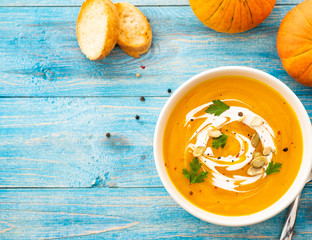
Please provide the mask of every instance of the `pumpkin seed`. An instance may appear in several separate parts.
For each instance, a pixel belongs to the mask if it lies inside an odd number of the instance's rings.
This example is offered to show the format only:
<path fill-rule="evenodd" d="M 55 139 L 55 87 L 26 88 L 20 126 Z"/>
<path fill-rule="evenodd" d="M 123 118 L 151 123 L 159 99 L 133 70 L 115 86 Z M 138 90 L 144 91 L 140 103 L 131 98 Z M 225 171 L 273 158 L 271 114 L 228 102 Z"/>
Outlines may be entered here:
<path fill-rule="evenodd" d="M 255 168 L 251 166 L 248 170 L 248 172 L 247 170 L 248 175 L 253 176 L 259 175 L 264 173 L 264 169 L 262 168 Z"/>
<path fill-rule="evenodd" d="M 258 133 L 256 133 L 258 132 L 254 133 L 251 139 L 251 144 L 255 149 L 257 147 L 260 141 L 260 137 Z"/>
<path fill-rule="evenodd" d="M 194 157 L 198 157 L 202 155 L 204 153 L 205 149 L 205 147 L 203 146 L 199 146 L 195 147 L 195 148 L 193 152 Z"/>
<path fill-rule="evenodd" d="M 263 155 L 261 154 L 263 153 L 258 152 L 253 152 L 253 158 L 255 158 Z"/>
<path fill-rule="evenodd" d="M 260 118 L 256 116 L 257 117 L 254 117 L 250 124 L 252 127 L 257 127 L 261 125 L 262 123 L 263 125 L 263 120 Z"/>
<path fill-rule="evenodd" d="M 275 147 L 273 148 L 271 147 L 272 154 L 273 153 L 277 152 L 276 151 Z"/>
<path fill-rule="evenodd" d="M 266 156 L 270 154 L 271 152 L 271 147 L 265 147 L 263 150 L 263 155 Z"/>
<path fill-rule="evenodd" d="M 246 115 L 243 115 L 238 121 L 238 122 L 242 122 L 246 117 Z"/>
<path fill-rule="evenodd" d="M 255 158 L 251 161 L 251 163 L 252 167 L 256 168 L 260 168 L 266 165 L 267 163 L 267 158 L 264 156 L 259 156 Z"/>
<path fill-rule="evenodd" d="M 210 137 L 217 138 L 221 136 L 222 135 L 221 131 L 217 130 L 209 130 L 208 133 L 209 138 Z"/>

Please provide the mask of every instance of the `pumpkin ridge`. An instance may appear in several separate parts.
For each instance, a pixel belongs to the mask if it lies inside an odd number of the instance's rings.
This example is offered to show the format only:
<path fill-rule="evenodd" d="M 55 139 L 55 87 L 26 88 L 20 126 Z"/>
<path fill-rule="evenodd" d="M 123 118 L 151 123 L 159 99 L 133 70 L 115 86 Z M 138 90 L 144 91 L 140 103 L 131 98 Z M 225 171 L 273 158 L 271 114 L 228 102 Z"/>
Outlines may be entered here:
<path fill-rule="evenodd" d="M 312 37 L 310 38 L 305 37 L 294 33 L 292 32 L 284 31 L 280 31 L 280 33 L 285 33 L 283 34 L 291 35 L 295 37 L 310 41 L 312 41 Z"/>
<path fill-rule="evenodd" d="M 205 20 L 205 22 L 209 21 L 216 13 L 219 9 L 221 6 L 226 0 L 223 0 L 214 12 L 210 17 Z"/>
<path fill-rule="evenodd" d="M 190 5 L 193 11 L 200 21 L 205 24 L 205 23 L 215 12 L 220 6 L 224 0 L 216 0 L 212 1 L 200 0 L 189 0 Z M 203 2 L 203 5 L 200 4 Z"/>
<path fill-rule="evenodd" d="M 240 1 L 240 14 L 242 17 L 243 11 L 243 6 L 244 6 L 240 0 L 237 1 Z M 240 30 L 244 28 L 243 27 L 242 19 L 240 19 Z"/>
<path fill-rule="evenodd" d="M 303 17 L 310 27 L 312 28 L 312 25 L 305 15 L 301 10 L 300 8 L 296 9 L 299 11 L 297 12 L 300 12 Z"/>
<path fill-rule="evenodd" d="M 242 12 L 241 5 L 242 7 L 241 2 L 240 0 L 236 0 L 239 1 L 239 5 L 238 3 L 239 9 L 239 16 L 240 16 L 239 20 L 239 24 L 238 27 L 239 25 L 239 30 L 243 29 L 242 28 L 242 19 L 241 21 Z"/>
<path fill-rule="evenodd" d="M 265 7 L 264 7 L 260 5 L 259 5 L 257 0 L 254 1 L 254 2 L 257 7 L 258 5 L 259 10 L 260 9 L 262 16 L 265 16 L 266 14 L 264 11 Z M 257 23 L 257 18 L 255 23 L 252 24 L 255 24 L 255 27 L 258 26 L 259 23 Z M 262 22 L 267 18 L 265 18 L 260 22 Z M 271 6 L 270 3 L 269 6 Z M 264 0 L 266 1 L 268 0 Z M 259 19 L 259 16 L 258 17 Z"/>
<path fill-rule="evenodd" d="M 250 9 L 249 9 L 245 0 L 241 0 L 240 3 L 240 5 L 241 13 L 243 17 L 240 22 L 241 24 L 241 29 L 243 32 L 248 30 L 252 28 L 253 28 L 253 21 L 250 14 Z M 248 26 L 247 30 L 245 30 L 246 28 L 246 24 L 247 22 L 249 26 Z"/>
<path fill-rule="evenodd" d="M 299 78 L 303 76 L 309 69 L 312 65 L 312 62 L 311 62 L 301 75 L 300 74 Z"/>
<path fill-rule="evenodd" d="M 263 1 L 266 1 L 272 8 L 273 11 L 275 4 L 272 5 L 270 1 L 266 0 Z"/>
<path fill-rule="evenodd" d="M 230 25 L 228 29 L 227 30 L 228 33 L 232 25 L 235 13 L 236 5 L 237 0 L 236 2 L 235 0 L 234 9 L 233 16 L 232 16 Z"/>
<path fill-rule="evenodd" d="M 224 4 L 223 9 L 221 9 L 221 13 L 222 13 L 223 10 L 223 14 L 221 14 L 219 12 L 219 17 L 220 15 L 222 16 L 222 20 L 226 19 L 228 15 L 229 16 L 233 15 L 231 13 L 231 9 L 232 11 L 231 5 L 233 1 L 234 0 L 226 0 Z M 223 22 L 225 26 L 227 24 L 230 22 L 228 21 L 225 21 Z M 219 29 L 220 32 L 224 32 L 225 28 L 222 27 L 223 30 L 221 30 Z M 225 9 L 227 10 L 224 10 Z M 216 28 L 217 30 L 217 27 Z"/>
<path fill-rule="evenodd" d="M 282 59 L 288 59 L 295 58 L 303 54 L 305 54 L 311 51 L 312 51 L 312 47 L 311 49 L 303 52 L 290 57 L 284 58 Z"/>
<path fill-rule="evenodd" d="M 263 10 L 262 6 L 258 5 L 258 3 L 259 2 L 255 1 L 255 6 L 256 4 L 259 8 L 259 10 L 260 8 L 263 15 Z"/>
<path fill-rule="evenodd" d="M 249 10 L 249 12 L 251 17 L 252 25 L 254 25 L 253 18 L 253 16 L 250 8 L 247 0 L 244 0 L 246 3 Z"/>

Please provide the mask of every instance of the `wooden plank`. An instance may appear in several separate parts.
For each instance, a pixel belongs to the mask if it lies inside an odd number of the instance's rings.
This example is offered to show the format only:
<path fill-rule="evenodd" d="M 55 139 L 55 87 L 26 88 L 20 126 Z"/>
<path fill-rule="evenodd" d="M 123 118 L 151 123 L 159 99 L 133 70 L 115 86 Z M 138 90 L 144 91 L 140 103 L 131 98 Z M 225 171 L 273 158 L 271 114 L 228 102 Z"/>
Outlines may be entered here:
<path fill-rule="evenodd" d="M 168 238 L 199 239 L 278 239 L 280 234 L 286 213 L 285 211 L 262 223 L 245 227 L 225 227 L 213 225 L 200 220 L 189 214 L 175 203 L 163 188 L 152 188 L 118 189 L 69 189 L 7 190 L 0 190 L 0 239 L 24 239 L 26 232 L 28 239 L 39 239 L 75 237 L 75 239 L 163 239 Z M 301 199 L 298 218 L 293 239 L 312 239 L 312 220 L 311 216 L 312 206 L 310 200 L 312 196 L 311 188 L 306 188 Z"/>
<path fill-rule="evenodd" d="M 2 0 L 0 4 L 0 6 L 10 6 L 14 7 L 25 6 L 63 6 L 80 7 L 84 1 L 85 0 L 53 0 L 55 1 L 47 0 L 27 0 L 29 1 L 21 0 Z M 176 5 L 178 6 L 189 5 L 189 4 L 188 0 L 127 0 L 126 2 L 139 6 L 161 6 Z M 122 2 L 117 0 L 112 0 L 113 3 Z M 294 2 L 297 1 L 301 1 L 299 0 L 289 0 Z"/>
<path fill-rule="evenodd" d="M 152 144 L 154 130 L 159 113 L 167 98 L 147 97 L 143 103 L 139 98 L 120 97 L 116 98 L 96 98 L 0 98 L 0 187 L 114 187 L 162 186 L 157 174 L 153 159 L 153 149 Z M 312 116 L 311 96 L 302 99 L 309 110 L 310 116 Z M 111 133 L 110 138 L 106 137 L 107 132 Z M 134 119 L 136 115 L 140 116 L 139 120 Z"/>
<path fill-rule="evenodd" d="M 28 1 L 22 0 L 2 0 L 0 3 L 0 7 L 3 6 L 15 6 L 13 7 L 22 6 L 81 6 L 84 0 L 29 0 Z M 189 4 L 188 0 L 127 0 L 129 3 L 141 6 L 166 6 L 170 5 L 175 6 L 182 6 L 189 5 Z M 304 0 L 277 0 L 276 4 L 278 5 L 287 4 L 297 4 L 303 1 Z M 118 2 L 122 2 L 120 1 L 113 0 L 114 3 Z"/>
<path fill-rule="evenodd" d="M 289 77 L 283 68 L 277 54 L 276 47 L 276 35 L 280 21 L 292 6 L 277 6 L 267 20 L 257 28 L 245 33 L 234 35 L 218 33 L 207 28 L 197 20 L 189 7 L 144 7 L 140 8 L 150 20 L 153 29 L 154 37 L 152 46 L 149 52 L 138 60 L 126 55 L 120 48 L 116 48 L 106 59 L 93 62 L 86 59 L 80 51 L 75 35 L 75 25 L 79 8 L 57 7 L 46 7 L 0 8 L 0 74 L 0 96 L 142 96 L 168 96 L 167 88 L 175 89 L 181 84 L 195 74 L 219 66 L 237 65 L 253 67 L 267 72 L 282 80 L 299 95 L 310 94 L 310 88 L 302 86 Z M 142 78 L 135 78 L 138 72 L 142 74 Z M 140 66 L 147 66 L 143 70 Z"/>
<path fill-rule="evenodd" d="M 0 187 L 96 187 L 107 186 L 111 187 L 118 186 L 161 186 L 154 164 L 152 143 L 154 130 L 159 112 L 167 98 L 148 98 L 143 102 L 138 98 L 4 98 L 0 98 Z M 109 137 L 105 136 L 108 131 L 112 135 Z M 136 114 L 140 116 L 139 120 L 135 119 Z"/>

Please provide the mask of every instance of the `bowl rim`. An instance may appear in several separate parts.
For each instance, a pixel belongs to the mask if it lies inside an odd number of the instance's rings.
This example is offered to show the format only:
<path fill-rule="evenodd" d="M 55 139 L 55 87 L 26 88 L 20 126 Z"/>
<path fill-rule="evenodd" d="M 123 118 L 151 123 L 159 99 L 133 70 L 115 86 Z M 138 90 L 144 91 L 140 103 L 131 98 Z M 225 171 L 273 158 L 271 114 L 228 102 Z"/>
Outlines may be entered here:
<path fill-rule="evenodd" d="M 202 72 L 192 77 L 177 88 L 167 101 L 161 111 L 155 129 L 153 142 L 154 160 L 158 174 L 164 186 L 173 199 L 184 209 L 191 214 L 200 219 L 214 224 L 226 226 L 245 226 L 255 224 L 266 220 L 278 214 L 293 202 L 297 195 L 301 192 L 312 169 L 312 151 L 307 144 L 312 142 L 312 133 L 311 122 L 307 112 L 299 99 L 292 90 L 281 81 L 271 75 L 260 70 L 248 67 L 236 66 L 227 66 L 210 69 Z M 164 130 L 171 112 L 177 103 L 187 92 L 191 91 L 194 87 L 203 82 L 204 82 L 219 76 L 242 76 L 252 78 L 262 82 L 279 92 L 291 106 L 295 112 L 299 121 L 303 137 L 303 153 L 302 162 L 298 173 L 293 183 L 283 196 L 273 204 L 267 208 L 258 212 L 249 215 L 237 216 L 226 216 L 214 214 L 206 211 L 194 205 L 184 198 L 171 182 L 164 165 L 163 156 L 163 138 Z M 306 132 L 305 129 L 311 129 Z"/>

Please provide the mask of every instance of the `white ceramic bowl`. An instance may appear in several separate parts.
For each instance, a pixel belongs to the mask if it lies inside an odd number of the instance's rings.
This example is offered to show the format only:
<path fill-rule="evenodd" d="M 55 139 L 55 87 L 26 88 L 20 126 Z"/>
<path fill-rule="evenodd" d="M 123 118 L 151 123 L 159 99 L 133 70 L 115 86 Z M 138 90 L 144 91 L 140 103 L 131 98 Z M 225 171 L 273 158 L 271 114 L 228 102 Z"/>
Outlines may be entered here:
<path fill-rule="evenodd" d="M 161 112 L 156 127 L 154 137 L 154 157 L 157 170 L 161 180 L 167 191 L 178 204 L 191 214 L 205 221 L 215 224 L 229 226 L 242 226 L 254 224 L 268 219 L 274 216 L 290 205 L 295 198 L 301 191 L 305 184 L 312 167 L 312 138 L 311 123 L 308 115 L 303 105 L 297 97 L 284 83 L 272 76 L 262 71 L 250 68 L 232 66 L 234 67 L 221 67 L 205 71 L 193 77 L 180 86 L 172 95 L 166 103 Z M 279 200 L 269 207 L 259 212 L 250 215 L 240 216 L 223 216 L 210 213 L 199 208 L 188 201 L 180 194 L 171 181 L 168 175 L 164 164 L 163 155 L 163 137 L 166 124 L 172 110 L 177 103 L 186 93 L 199 84 L 210 79 L 228 75 L 235 76 L 243 76 L 259 80 L 275 89 L 285 98 L 295 111 L 299 120 L 302 131 L 303 139 L 303 157 L 301 166 L 298 174 L 295 180 L 289 189 Z"/>

